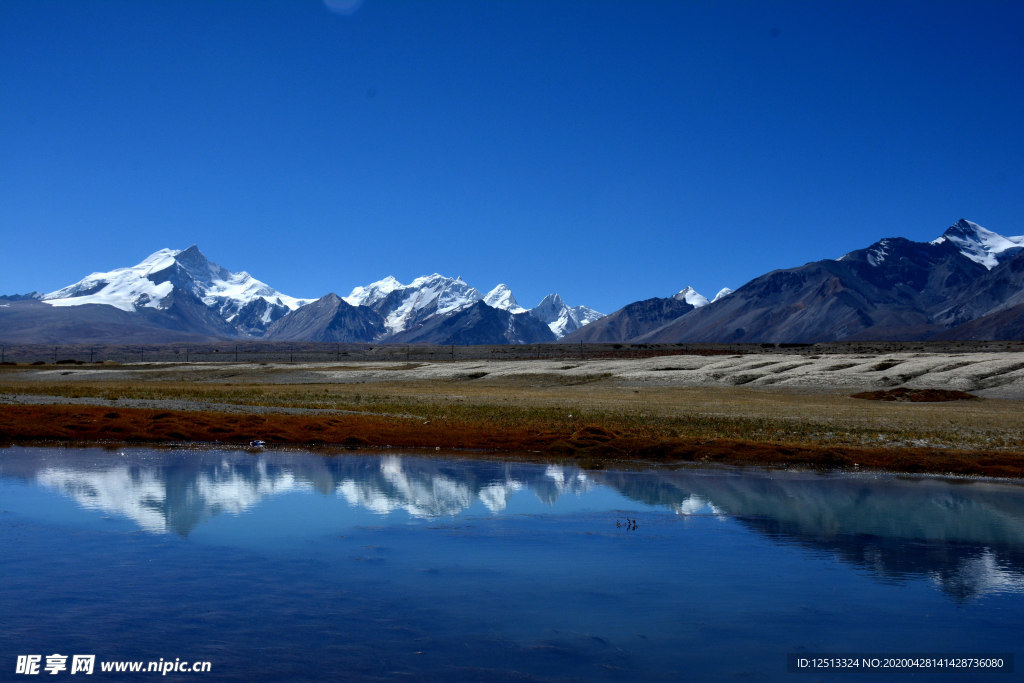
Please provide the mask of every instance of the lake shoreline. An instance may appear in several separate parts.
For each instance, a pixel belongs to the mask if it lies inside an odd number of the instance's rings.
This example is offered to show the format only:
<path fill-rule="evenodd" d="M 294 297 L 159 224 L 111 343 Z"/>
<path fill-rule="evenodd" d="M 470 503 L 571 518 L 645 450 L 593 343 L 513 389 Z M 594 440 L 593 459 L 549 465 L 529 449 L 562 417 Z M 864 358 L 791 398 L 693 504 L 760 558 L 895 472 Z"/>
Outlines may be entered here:
<path fill-rule="evenodd" d="M 668 438 L 611 428 L 589 421 L 537 430 L 535 425 L 497 429 L 492 425 L 466 420 L 430 421 L 411 416 L 334 412 L 297 413 L 243 411 L 232 412 L 48 403 L 32 405 L 6 405 L 0 413 L 0 445 L 55 443 L 66 445 L 109 444 L 125 445 L 187 443 L 246 448 L 253 439 L 264 440 L 268 446 L 291 446 L 324 449 L 410 448 L 447 451 L 458 450 L 498 453 L 503 455 L 526 454 L 532 459 L 574 463 L 587 468 L 602 468 L 629 461 L 667 465 L 705 464 L 776 467 L 989 477 L 1013 479 L 1024 478 L 1024 452 L 1013 450 L 976 450 L 914 446 L 866 446 L 762 441 L 731 438 Z"/>
<path fill-rule="evenodd" d="M 0 443 L 138 444 L 203 443 L 245 447 L 254 439 L 275 446 L 318 448 L 406 448 L 516 453 L 599 468 L 618 462 L 669 464 L 718 464 L 1024 478 L 1024 354 L 1008 352 L 925 353 L 909 350 L 868 353 L 781 353 L 775 349 L 765 353 L 709 353 L 573 361 L 532 359 L 416 362 L 397 360 L 279 363 L 149 363 L 0 367 Z M 853 396 L 866 391 L 882 395 L 974 394 L 981 400 L 930 402 L 863 400 Z"/>

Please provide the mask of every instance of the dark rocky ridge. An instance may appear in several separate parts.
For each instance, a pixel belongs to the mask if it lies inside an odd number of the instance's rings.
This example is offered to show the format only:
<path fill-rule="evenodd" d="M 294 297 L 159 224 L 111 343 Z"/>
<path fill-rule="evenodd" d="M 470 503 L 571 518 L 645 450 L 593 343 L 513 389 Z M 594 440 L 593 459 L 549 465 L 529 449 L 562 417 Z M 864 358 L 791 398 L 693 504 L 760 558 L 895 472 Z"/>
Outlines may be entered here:
<path fill-rule="evenodd" d="M 268 340 L 298 341 L 313 340 L 323 342 L 362 342 L 375 339 L 384 331 L 384 320 L 375 310 L 361 306 L 352 306 L 335 294 L 331 293 L 286 315 L 270 326 L 265 336 Z"/>
<path fill-rule="evenodd" d="M 561 341 L 571 343 L 617 342 L 629 339 L 637 338 L 683 316 L 694 310 L 695 306 L 680 299 L 670 298 L 653 298 L 632 303 L 563 337 Z"/>

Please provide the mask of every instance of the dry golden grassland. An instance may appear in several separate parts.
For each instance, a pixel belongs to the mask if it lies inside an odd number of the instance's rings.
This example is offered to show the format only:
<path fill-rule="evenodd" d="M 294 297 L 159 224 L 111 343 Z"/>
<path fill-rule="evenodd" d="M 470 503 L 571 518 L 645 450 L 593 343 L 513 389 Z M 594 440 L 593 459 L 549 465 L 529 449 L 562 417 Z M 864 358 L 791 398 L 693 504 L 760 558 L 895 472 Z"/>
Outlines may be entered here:
<path fill-rule="evenodd" d="M 942 403 L 896 403 L 853 399 L 848 388 L 813 386 L 694 386 L 637 380 L 594 364 L 556 365 L 521 361 L 520 372 L 506 364 L 428 364 L 407 363 L 278 365 L 232 364 L 81 366 L 65 369 L 20 366 L 0 368 L 0 391 L 9 405 L 0 406 L 0 441 L 43 440 L 209 441 L 243 443 L 255 437 L 281 443 L 500 449 L 506 451 L 538 451 L 550 456 L 584 458 L 589 462 L 623 459 L 781 463 L 1019 476 L 1024 470 L 1024 415 L 1021 400 L 1000 398 Z"/>

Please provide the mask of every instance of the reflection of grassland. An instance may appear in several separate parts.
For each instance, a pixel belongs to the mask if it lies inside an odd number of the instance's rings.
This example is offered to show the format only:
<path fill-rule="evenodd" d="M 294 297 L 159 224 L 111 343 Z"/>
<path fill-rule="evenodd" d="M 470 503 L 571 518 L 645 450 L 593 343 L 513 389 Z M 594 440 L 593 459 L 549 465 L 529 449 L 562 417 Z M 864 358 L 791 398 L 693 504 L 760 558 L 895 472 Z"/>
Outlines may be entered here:
<path fill-rule="evenodd" d="M 629 385 L 598 375 L 525 374 L 499 377 L 483 374 L 433 381 L 379 379 L 371 382 L 265 381 L 257 368 L 243 368 L 228 378 L 222 368 L 185 381 L 172 375 L 136 380 L 94 379 L 22 381 L 19 370 L 0 373 L 0 393 L 63 397 L 93 397 L 117 406 L 118 418 L 103 417 L 111 408 L 93 416 L 84 406 L 67 407 L 68 430 L 56 424 L 20 428 L 9 423 L 0 424 L 0 440 L 49 438 L 234 441 L 258 437 L 280 442 L 458 447 L 537 450 L 561 456 L 736 460 L 717 453 L 731 443 L 733 450 L 748 448 L 749 461 L 814 463 L 811 452 L 818 452 L 818 464 L 849 465 L 855 463 L 892 469 L 977 472 L 962 463 L 997 454 L 1002 465 L 988 473 L 1016 475 L 1011 469 L 1024 470 L 1024 414 L 1018 401 L 994 399 L 936 404 L 897 404 L 860 401 L 841 394 L 768 388 L 651 386 Z M 223 409 L 211 404 L 358 412 L 362 415 L 258 416 L 218 415 Z M 173 429 L 121 407 L 128 398 L 181 403 L 164 411 L 173 416 Z M 181 410 L 192 413 L 192 420 L 181 417 Z"/>

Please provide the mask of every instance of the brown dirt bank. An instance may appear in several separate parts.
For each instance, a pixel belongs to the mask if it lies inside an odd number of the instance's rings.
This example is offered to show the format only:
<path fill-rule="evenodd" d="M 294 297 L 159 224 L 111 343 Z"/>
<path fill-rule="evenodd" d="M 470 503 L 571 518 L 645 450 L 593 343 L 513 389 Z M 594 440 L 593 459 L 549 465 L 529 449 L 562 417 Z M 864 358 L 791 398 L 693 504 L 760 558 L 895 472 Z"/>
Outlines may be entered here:
<path fill-rule="evenodd" d="M 74 405 L 7 405 L 0 409 L 0 444 L 48 441 L 148 443 L 161 442 L 204 442 L 243 445 L 258 437 L 271 444 L 330 445 L 361 447 L 420 447 L 450 449 L 476 449 L 534 453 L 563 460 L 573 459 L 588 467 L 600 467 L 618 461 L 637 460 L 670 464 L 693 462 L 753 465 L 783 465 L 828 468 L 856 468 L 918 473 L 929 473 L 1024 478 L 1024 452 L 1000 450 L 984 451 L 914 447 L 880 447 L 755 441 L 721 438 L 654 437 L 639 430 L 609 428 L 596 424 L 571 425 L 535 423 L 500 427 L 470 420 L 424 420 L 420 418 L 379 415 L 344 415 L 249 414 Z"/>
<path fill-rule="evenodd" d="M 890 390 L 880 390 L 853 394 L 851 397 L 856 399 L 905 402 L 943 402 L 967 400 L 979 400 L 978 396 L 959 390 L 935 389 L 929 388 L 916 390 L 903 387 L 898 387 Z"/>

